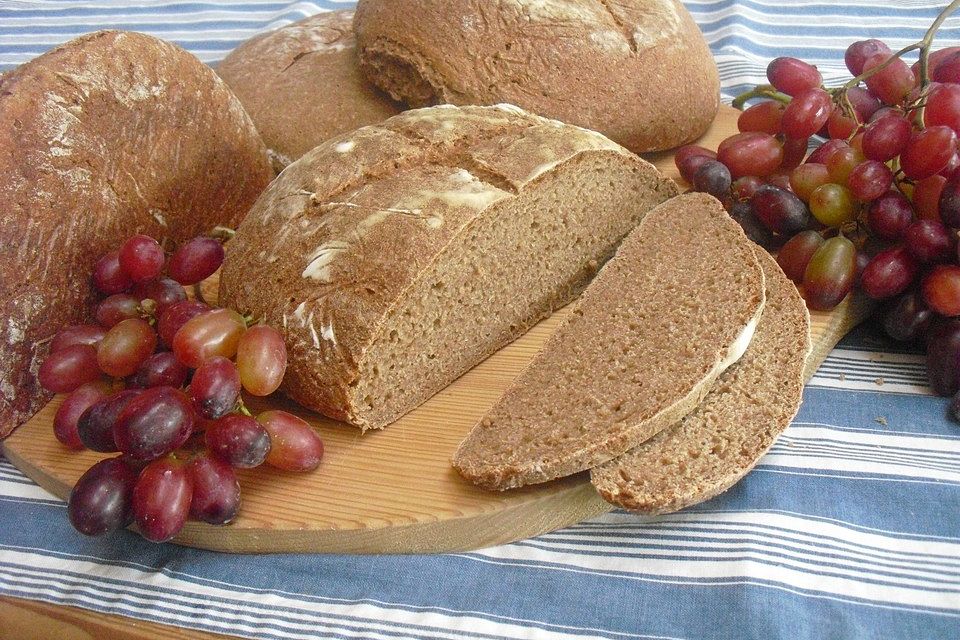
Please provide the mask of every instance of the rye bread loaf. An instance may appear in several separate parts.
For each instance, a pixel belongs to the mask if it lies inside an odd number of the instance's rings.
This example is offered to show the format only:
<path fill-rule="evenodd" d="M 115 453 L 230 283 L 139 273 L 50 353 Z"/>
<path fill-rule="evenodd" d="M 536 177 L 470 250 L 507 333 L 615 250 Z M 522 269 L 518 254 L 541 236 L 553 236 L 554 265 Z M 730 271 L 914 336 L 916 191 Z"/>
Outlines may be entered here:
<path fill-rule="evenodd" d="M 676 422 L 700 403 L 720 374 L 744 353 L 764 305 L 764 279 L 750 242 L 716 199 L 703 194 L 688 194 L 673 199 L 655 208 L 625 240 L 538 354 L 460 444 L 452 463 L 466 479 L 485 488 L 502 490 L 550 480 L 589 469 L 625 453 Z"/>
<path fill-rule="evenodd" d="M 604 499 L 623 508 L 647 514 L 657 514 L 673 512 L 709 499 L 727 490 L 751 470 L 797 413 L 802 399 L 804 364 L 810 348 L 809 319 L 805 304 L 796 289 L 769 255 L 759 249 L 758 256 L 766 278 L 766 302 L 755 335 L 743 357 L 720 377 L 701 405 L 677 424 L 665 430 L 633 450 L 591 470 L 591 481 Z"/>
<path fill-rule="evenodd" d="M 228 55 L 215 69 L 236 94 L 252 119 L 269 150 L 277 172 L 320 143 L 338 134 L 381 121 L 399 112 L 401 108 L 385 94 L 363 80 L 357 65 L 355 40 L 352 29 L 353 11 L 339 10 L 319 14 L 255 37 L 243 43 Z"/>
<path fill-rule="evenodd" d="M 361 69 L 368 79 L 395 98 L 416 107 L 439 103 L 468 104 L 512 103 L 539 114 L 599 131 L 635 152 L 668 149 L 696 139 L 710 126 L 720 104 L 718 71 L 703 36 L 683 4 L 677 0 L 498 0 L 492 3 L 469 0 L 360 0 L 354 23 L 360 54 Z"/>
<path fill-rule="evenodd" d="M 263 318 L 284 332 L 290 360 L 283 388 L 298 403 L 366 429 L 382 427 L 419 404 L 557 308 L 574 299 L 623 238 L 653 206 L 677 194 L 676 186 L 648 163 L 595 132 L 530 115 L 508 104 L 494 107 L 437 107 L 410 111 L 322 144 L 288 167 L 263 194 L 229 244 L 221 281 L 221 302 Z"/>
<path fill-rule="evenodd" d="M 37 410 L 46 397 L 36 384 L 36 372 L 45 352 L 45 343 L 62 325 L 77 322 L 86 314 L 91 269 L 98 257 L 137 231 L 178 241 L 207 231 L 216 224 L 236 225 L 272 176 L 264 147 L 242 106 L 216 74 L 192 55 L 173 45 L 139 33 L 108 31 L 82 36 L 6 73 L 0 88 L 0 319 L 0 437 Z"/>

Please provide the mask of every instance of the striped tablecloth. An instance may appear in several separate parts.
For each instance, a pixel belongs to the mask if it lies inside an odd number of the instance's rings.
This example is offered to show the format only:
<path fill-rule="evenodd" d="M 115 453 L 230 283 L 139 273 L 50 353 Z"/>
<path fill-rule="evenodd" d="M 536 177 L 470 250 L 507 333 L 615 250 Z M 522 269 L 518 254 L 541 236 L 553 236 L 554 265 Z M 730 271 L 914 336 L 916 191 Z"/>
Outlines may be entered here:
<path fill-rule="evenodd" d="M 307 555 L 235 556 L 149 543 L 127 532 L 109 539 L 86 539 L 71 530 L 63 506 L 0 458 L 0 593 L 189 627 L 259 638 L 574 638 L 960 638 L 960 426 L 946 420 L 946 401 L 929 395 L 921 355 L 886 343 L 870 325 L 844 340 L 810 382 L 799 417 L 751 475 L 727 494 L 684 513 L 646 519 L 619 511 L 539 538 L 471 553 L 436 556 L 362 557 Z M 713 0 L 686 3 L 710 41 L 719 64 L 726 97 L 762 79 L 767 60 L 780 54 L 797 55 L 817 64 L 829 82 L 845 75 L 841 53 L 851 40 L 881 36 L 894 48 L 918 40 L 943 3 L 923 0 L 824 2 L 805 0 Z M 348 2 L 285 2 L 277 0 L 118 1 L 0 0 L 0 69 L 9 68 L 71 37 L 102 27 L 142 30 L 176 42 L 213 63 L 246 37 L 322 10 L 352 5 Z M 960 44 L 960 16 L 943 29 L 943 43 Z"/>

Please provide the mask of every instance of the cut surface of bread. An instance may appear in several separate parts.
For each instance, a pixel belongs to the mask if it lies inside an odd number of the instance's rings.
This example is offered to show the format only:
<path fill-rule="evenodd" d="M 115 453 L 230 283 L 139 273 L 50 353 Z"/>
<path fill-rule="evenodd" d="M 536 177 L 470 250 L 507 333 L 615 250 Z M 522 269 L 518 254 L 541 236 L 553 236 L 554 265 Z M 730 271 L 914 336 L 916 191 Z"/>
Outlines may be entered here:
<path fill-rule="evenodd" d="M 749 241 L 716 199 L 700 193 L 676 197 L 652 210 L 622 244 L 540 352 L 464 440 L 453 457 L 453 465 L 471 482 L 490 489 L 505 489 L 550 480 L 588 469 L 622 454 L 671 425 L 695 408 L 724 369 L 743 355 L 764 304 L 764 278 Z"/>
<path fill-rule="evenodd" d="M 809 317 L 803 300 L 772 258 L 761 250 L 757 250 L 766 278 L 766 300 L 763 313 L 752 342 L 741 360 L 722 375 L 699 407 L 678 423 L 618 458 L 592 469 L 591 481 L 605 500 L 629 510 L 649 514 L 673 512 L 709 499 L 728 489 L 751 470 L 797 413 L 802 399 L 804 363 L 810 348 Z"/>
<path fill-rule="evenodd" d="M 283 329 L 290 359 L 283 389 L 298 403 L 366 429 L 383 427 L 416 406 L 577 295 L 647 211 L 676 194 L 676 186 L 646 162 L 597 133 L 534 116 L 508 104 L 491 107 L 436 107 L 412 111 L 326 142 L 287 168 L 261 197 L 229 243 L 221 284 L 221 300 Z"/>

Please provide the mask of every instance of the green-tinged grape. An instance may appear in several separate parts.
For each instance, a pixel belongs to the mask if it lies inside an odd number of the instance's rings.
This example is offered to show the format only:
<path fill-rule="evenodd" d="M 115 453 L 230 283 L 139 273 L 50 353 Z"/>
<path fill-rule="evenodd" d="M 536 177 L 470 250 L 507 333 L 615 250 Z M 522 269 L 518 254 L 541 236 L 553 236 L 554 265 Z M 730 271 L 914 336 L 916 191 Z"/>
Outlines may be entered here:
<path fill-rule="evenodd" d="M 807 266 L 803 280 L 803 294 L 808 306 L 816 310 L 830 310 L 840 303 L 852 290 L 856 280 L 857 270 L 857 253 L 855 245 L 848 239 L 842 236 L 837 236 L 825 241 L 812 256 Z"/>
<path fill-rule="evenodd" d="M 859 203 L 848 188 L 839 184 L 829 183 L 817 187 L 811 195 L 809 203 L 811 211 L 818 221 L 827 226 L 838 227 L 855 219 L 860 207 Z"/>

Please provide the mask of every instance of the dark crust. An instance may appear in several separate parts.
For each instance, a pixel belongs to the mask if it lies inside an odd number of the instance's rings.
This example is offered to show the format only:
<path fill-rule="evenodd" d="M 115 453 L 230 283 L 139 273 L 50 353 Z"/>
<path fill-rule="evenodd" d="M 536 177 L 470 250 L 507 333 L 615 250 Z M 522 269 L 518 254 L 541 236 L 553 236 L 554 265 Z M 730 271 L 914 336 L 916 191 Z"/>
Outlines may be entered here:
<path fill-rule="evenodd" d="M 360 69 L 370 81 L 395 97 L 417 106 L 447 102 L 454 104 L 493 104 L 506 101 L 545 116 L 596 130 L 637 153 L 674 147 L 696 139 L 710 126 L 719 106 L 719 76 L 709 48 L 691 16 L 678 0 L 631 0 L 624 2 L 589 0 L 484 3 L 471 0 L 359 0 L 354 24 L 359 49 Z"/>
<path fill-rule="evenodd" d="M 0 209 L 0 413 L 0 436 L 6 435 L 50 398 L 37 387 L 35 375 L 50 338 L 59 327 L 82 320 L 91 297 L 89 278 L 95 260 L 132 233 L 145 232 L 174 243 L 207 231 L 216 224 L 236 225 L 272 176 L 263 144 L 239 102 L 211 70 L 181 48 L 143 34 L 103 30 L 68 42 L 4 75 L 0 91 Z"/>

